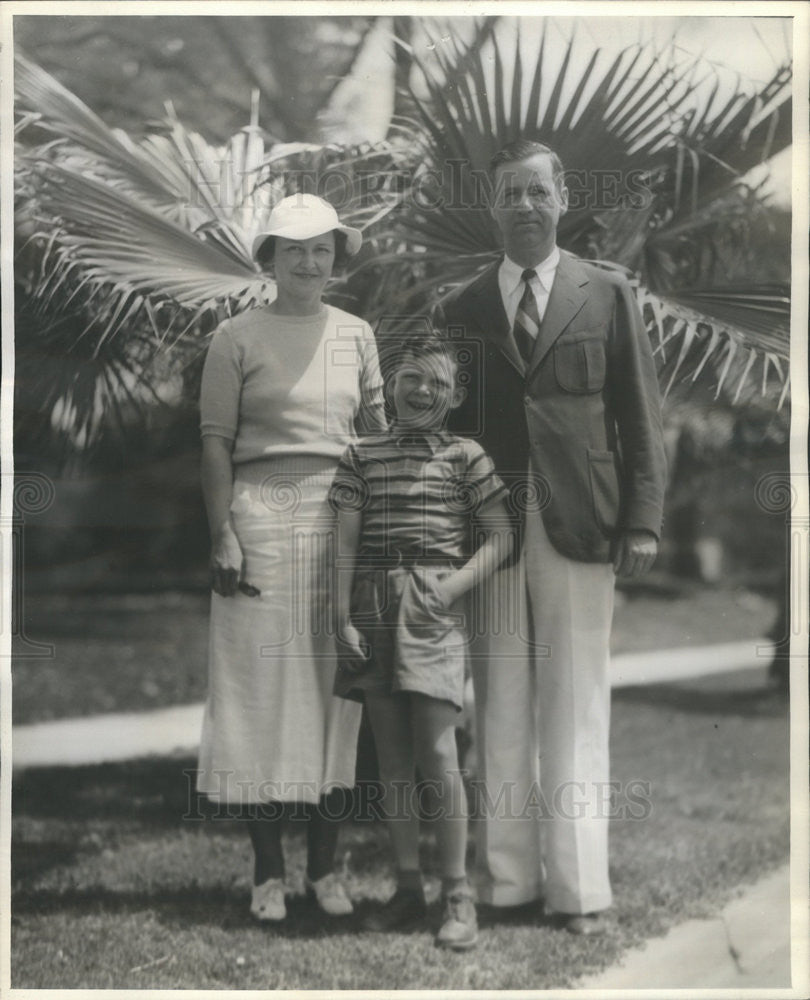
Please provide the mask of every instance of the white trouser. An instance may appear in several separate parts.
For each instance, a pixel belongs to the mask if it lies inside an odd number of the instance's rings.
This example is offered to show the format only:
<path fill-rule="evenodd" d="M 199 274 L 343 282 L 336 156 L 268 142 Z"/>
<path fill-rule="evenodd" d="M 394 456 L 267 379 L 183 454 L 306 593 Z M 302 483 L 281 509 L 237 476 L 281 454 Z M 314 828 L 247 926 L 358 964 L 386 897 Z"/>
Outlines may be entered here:
<path fill-rule="evenodd" d="M 483 818 L 478 822 L 476 861 L 480 901 L 502 906 L 515 905 L 543 897 L 548 910 L 579 914 L 608 908 L 613 900 L 608 876 L 609 748 L 610 691 L 608 674 L 609 640 L 613 608 L 614 574 L 609 564 L 575 562 L 562 556 L 551 546 L 539 513 L 528 512 L 521 558 L 514 566 L 497 572 L 480 596 L 484 615 L 473 615 L 472 672 L 476 704 L 477 754 Z"/>

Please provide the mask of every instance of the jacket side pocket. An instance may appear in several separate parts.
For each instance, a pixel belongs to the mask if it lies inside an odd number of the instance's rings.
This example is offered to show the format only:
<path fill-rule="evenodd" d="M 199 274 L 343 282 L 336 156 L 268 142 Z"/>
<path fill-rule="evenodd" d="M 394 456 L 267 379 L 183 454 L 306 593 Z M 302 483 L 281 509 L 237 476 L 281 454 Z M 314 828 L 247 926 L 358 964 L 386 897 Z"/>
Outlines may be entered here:
<path fill-rule="evenodd" d="M 620 498 L 619 481 L 615 454 L 611 451 L 588 449 L 589 474 L 594 517 L 599 528 L 607 536 L 613 535 L 618 522 Z"/>

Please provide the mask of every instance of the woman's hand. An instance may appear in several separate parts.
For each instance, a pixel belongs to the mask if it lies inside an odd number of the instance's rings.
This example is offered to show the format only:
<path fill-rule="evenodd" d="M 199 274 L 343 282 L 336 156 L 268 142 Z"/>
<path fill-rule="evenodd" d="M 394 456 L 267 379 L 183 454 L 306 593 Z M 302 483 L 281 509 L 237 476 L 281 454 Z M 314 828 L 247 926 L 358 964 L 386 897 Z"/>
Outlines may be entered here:
<path fill-rule="evenodd" d="M 238 539 L 230 524 L 226 523 L 214 539 L 210 559 L 211 584 L 214 591 L 221 596 L 232 596 L 236 593 L 244 568 L 244 557 Z"/>

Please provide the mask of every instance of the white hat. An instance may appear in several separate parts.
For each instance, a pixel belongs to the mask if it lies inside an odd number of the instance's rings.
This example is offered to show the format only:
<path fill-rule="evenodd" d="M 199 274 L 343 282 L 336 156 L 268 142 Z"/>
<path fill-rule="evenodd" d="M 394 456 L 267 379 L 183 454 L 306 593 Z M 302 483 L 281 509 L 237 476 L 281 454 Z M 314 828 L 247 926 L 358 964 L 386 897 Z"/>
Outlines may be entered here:
<path fill-rule="evenodd" d="M 268 221 L 268 228 L 255 236 L 252 243 L 252 257 L 255 259 L 261 246 L 268 237 L 276 236 L 297 240 L 308 239 L 335 230 L 346 235 L 346 250 L 350 256 L 356 254 L 362 243 L 362 233 L 357 229 L 342 225 L 333 206 L 321 198 L 310 194 L 298 193 L 282 199 L 273 208 Z"/>

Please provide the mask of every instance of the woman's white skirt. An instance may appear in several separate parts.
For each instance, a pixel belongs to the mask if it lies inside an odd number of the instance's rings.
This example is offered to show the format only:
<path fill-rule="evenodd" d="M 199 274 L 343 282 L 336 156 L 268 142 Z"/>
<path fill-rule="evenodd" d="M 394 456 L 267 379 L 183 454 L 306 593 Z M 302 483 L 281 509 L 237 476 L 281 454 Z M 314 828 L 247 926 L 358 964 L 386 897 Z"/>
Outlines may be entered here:
<path fill-rule="evenodd" d="M 261 592 L 257 597 L 239 593 L 227 599 L 212 593 L 209 647 L 209 688 L 203 723 L 197 789 L 216 801 L 244 804 L 277 801 L 315 802 L 333 786 L 353 787 L 361 706 L 332 695 L 336 663 L 331 596 L 335 589 L 336 521 L 326 501 L 336 462 L 320 457 L 293 456 L 268 460 L 238 469 L 231 508 L 232 521 L 246 559 L 245 582 Z"/>

